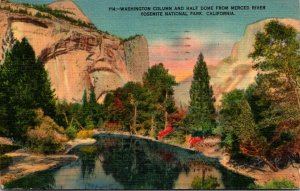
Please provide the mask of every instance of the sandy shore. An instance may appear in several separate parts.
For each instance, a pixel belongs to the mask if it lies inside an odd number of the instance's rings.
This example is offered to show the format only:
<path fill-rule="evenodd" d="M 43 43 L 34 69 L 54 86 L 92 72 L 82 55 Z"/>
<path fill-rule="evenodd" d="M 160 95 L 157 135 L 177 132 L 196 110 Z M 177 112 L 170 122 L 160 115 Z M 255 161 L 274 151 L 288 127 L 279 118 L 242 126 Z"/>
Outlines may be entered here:
<path fill-rule="evenodd" d="M 77 146 L 82 145 L 90 145 L 95 143 L 96 141 L 97 140 L 93 138 L 79 139 L 76 138 L 76 139 L 68 141 L 66 145 L 66 150 L 65 148 L 64 154 L 66 154 L 72 149 Z"/>
<path fill-rule="evenodd" d="M 29 175 L 33 173 L 50 169 L 58 167 L 63 166 L 78 159 L 78 156 L 72 155 L 67 154 L 71 149 L 79 145 L 88 145 L 92 144 L 96 142 L 96 140 L 92 138 L 85 139 L 75 139 L 68 142 L 66 146 L 66 149 L 63 154 L 57 155 L 46 155 L 28 152 L 21 149 L 14 152 L 4 154 L 13 158 L 13 163 L 6 169 L 0 171 L 0 188 L 2 188 L 4 184 L 25 176 Z"/>
<path fill-rule="evenodd" d="M 0 172 L 0 186 L 17 179 L 31 174 L 37 172 L 46 170 L 62 166 L 67 164 L 73 161 L 77 160 L 78 156 L 74 155 L 45 155 L 33 153 L 26 152 L 22 150 L 18 150 L 18 151 L 4 154 L 13 158 L 13 164 L 11 165 L 7 168 L 1 171 Z"/>

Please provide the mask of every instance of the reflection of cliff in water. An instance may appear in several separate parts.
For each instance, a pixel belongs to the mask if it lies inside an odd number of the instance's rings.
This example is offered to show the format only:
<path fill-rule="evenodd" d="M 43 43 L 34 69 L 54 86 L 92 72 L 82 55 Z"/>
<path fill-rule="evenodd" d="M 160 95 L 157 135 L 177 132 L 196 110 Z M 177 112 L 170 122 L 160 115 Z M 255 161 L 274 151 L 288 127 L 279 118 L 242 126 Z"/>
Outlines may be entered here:
<path fill-rule="evenodd" d="M 79 156 L 78 160 L 62 168 L 43 172 L 30 176 L 25 177 L 17 181 L 12 182 L 8 188 L 65 189 L 174 189 L 190 189 L 193 178 L 198 177 L 204 180 L 210 177 L 215 177 L 219 185 L 218 188 L 225 188 L 240 189 L 247 188 L 248 185 L 253 182 L 250 178 L 239 175 L 228 170 L 221 166 L 216 159 L 208 158 L 198 153 L 176 147 L 147 140 L 123 136 L 102 135 L 97 138 L 98 140 L 94 145 L 86 146 L 79 146 L 70 152 Z"/>
<path fill-rule="evenodd" d="M 123 185 L 125 189 L 140 188 L 145 188 L 152 189 L 156 188 L 165 189 L 169 189 L 173 188 L 174 184 L 177 179 L 179 174 L 183 169 L 187 170 L 187 167 L 178 160 L 173 154 L 162 150 L 155 152 L 150 148 L 142 141 L 135 139 L 128 140 L 123 140 L 105 150 L 101 154 L 103 168 L 108 175 L 111 174 L 117 181 Z M 104 142 L 107 140 L 101 140 L 97 143 L 100 145 L 108 145 Z"/>

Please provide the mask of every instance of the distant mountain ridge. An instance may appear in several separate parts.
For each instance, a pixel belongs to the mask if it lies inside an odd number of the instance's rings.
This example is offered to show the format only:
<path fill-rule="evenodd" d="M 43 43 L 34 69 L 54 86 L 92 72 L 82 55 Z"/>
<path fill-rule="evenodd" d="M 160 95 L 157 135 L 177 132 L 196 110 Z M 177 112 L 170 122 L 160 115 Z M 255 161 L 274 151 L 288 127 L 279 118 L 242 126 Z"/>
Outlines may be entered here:
<path fill-rule="evenodd" d="M 219 106 L 223 94 L 237 88 L 238 89 L 244 89 L 254 82 L 257 72 L 252 69 L 253 64 L 252 60 L 248 56 L 253 50 L 253 46 L 255 42 L 255 34 L 258 32 L 263 30 L 264 25 L 270 21 L 276 18 L 272 18 L 263 20 L 250 24 L 246 27 L 245 32 L 243 36 L 239 41 L 235 43 L 232 49 L 230 56 L 224 59 L 216 66 L 208 66 L 209 73 L 211 77 L 211 83 L 213 87 L 216 99 L 216 105 Z M 189 91 L 193 77 L 191 76 L 180 83 L 175 89 L 175 98 L 178 105 L 188 106 L 190 98 L 189 95 Z M 300 21 L 294 19 L 286 18 L 281 19 L 277 18 L 282 24 L 293 26 L 300 33 Z"/>
<path fill-rule="evenodd" d="M 21 40 L 25 36 L 35 51 L 37 57 L 44 61 L 46 70 L 48 71 L 52 85 L 59 100 L 64 100 L 68 102 L 80 102 L 85 89 L 95 88 L 96 95 L 100 103 L 103 100 L 104 96 L 108 91 L 113 90 L 124 85 L 127 81 L 141 81 L 143 73 L 149 68 L 149 55 L 147 39 L 143 36 L 139 35 L 125 41 L 113 35 L 95 29 L 91 22 L 71 0 L 61 0 L 47 5 L 56 10 L 55 14 L 44 12 L 45 7 L 38 8 L 7 2 L 0 2 L 0 62 L 4 60 L 5 53 L 12 45 L 15 39 Z"/>

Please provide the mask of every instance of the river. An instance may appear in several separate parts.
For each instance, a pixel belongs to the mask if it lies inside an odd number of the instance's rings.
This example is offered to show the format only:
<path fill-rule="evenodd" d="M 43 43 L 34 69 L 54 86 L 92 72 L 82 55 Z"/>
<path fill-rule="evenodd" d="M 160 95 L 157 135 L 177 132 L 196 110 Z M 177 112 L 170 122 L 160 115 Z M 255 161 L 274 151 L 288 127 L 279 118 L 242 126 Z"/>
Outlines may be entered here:
<path fill-rule="evenodd" d="M 68 153 L 78 155 L 79 159 L 63 167 L 36 173 L 11 182 L 4 187 L 7 189 L 13 188 L 32 189 L 190 189 L 192 182 L 195 177 L 199 177 L 203 180 L 213 178 L 217 183 L 219 189 L 246 189 L 253 181 L 252 179 L 235 173 L 226 169 L 214 158 L 209 158 L 199 153 L 166 144 L 138 138 L 120 135 L 115 135 L 103 134 L 96 137 L 97 141 L 95 144 L 87 146 L 77 146 Z"/>

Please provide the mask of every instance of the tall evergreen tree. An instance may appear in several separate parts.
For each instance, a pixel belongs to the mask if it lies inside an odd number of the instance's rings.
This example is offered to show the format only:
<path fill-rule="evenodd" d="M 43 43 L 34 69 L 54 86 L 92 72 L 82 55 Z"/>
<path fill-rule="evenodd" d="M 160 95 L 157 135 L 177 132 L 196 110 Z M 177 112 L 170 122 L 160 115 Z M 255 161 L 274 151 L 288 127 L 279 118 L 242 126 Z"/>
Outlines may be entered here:
<path fill-rule="evenodd" d="M 165 69 L 163 64 L 161 63 L 151 67 L 148 71 L 144 74 L 143 79 L 144 86 L 152 91 L 154 99 L 155 99 L 158 104 L 158 110 L 161 110 L 163 113 L 163 115 L 158 115 L 159 121 L 164 121 L 164 129 L 168 124 L 168 115 L 171 113 L 175 113 L 177 109 L 175 106 L 174 96 L 174 91 L 173 87 L 177 84 L 174 76 L 173 76 L 169 74 L 167 69 Z"/>
<path fill-rule="evenodd" d="M 260 133 L 267 141 L 264 146 L 268 151 L 267 159 L 272 161 L 274 165 L 281 166 L 286 164 L 294 158 L 300 138 L 300 70 L 299 66 L 300 58 L 299 52 L 300 44 L 296 29 L 290 26 L 285 25 L 276 20 L 273 20 L 266 24 L 262 32 L 257 33 L 254 46 L 254 51 L 249 55 L 255 63 L 254 67 L 259 73 L 256 79 L 256 83 L 249 88 L 247 92 L 249 102 L 253 112 Z"/>
<path fill-rule="evenodd" d="M 43 63 L 36 59 L 34 51 L 26 38 L 23 38 L 21 42 L 17 41 L 9 52 L 7 52 L 3 65 L 0 66 L 1 86 L 1 92 L 2 96 L 6 97 L 6 103 L 1 103 L 0 108 L 5 108 L 5 111 L 9 114 L 6 119 L 6 128 L 8 129 L 9 135 L 13 136 L 17 139 L 24 139 L 27 127 L 33 125 L 35 116 L 33 109 L 41 108 L 47 116 L 54 117 L 55 115 L 55 103 L 54 92 L 51 88 L 51 85 L 46 71 L 44 68 Z"/>
<path fill-rule="evenodd" d="M 83 94 L 82 101 L 82 106 L 85 107 L 88 105 L 87 93 L 85 89 Z"/>
<path fill-rule="evenodd" d="M 91 88 L 89 98 L 89 103 L 93 105 L 96 105 L 97 104 L 97 100 L 95 92 L 95 88 Z"/>
<path fill-rule="evenodd" d="M 214 100 L 213 90 L 210 84 L 210 77 L 208 73 L 207 66 L 203 56 L 201 52 L 198 59 L 198 60 L 194 68 L 194 74 L 192 83 L 190 91 L 190 99 L 191 99 L 188 113 L 185 121 L 187 126 L 188 126 L 197 134 L 205 135 L 211 133 L 213 128 L 214 128 L 216 123 L 215 118 L 215 109 L 214 104 L 215 98 Z"/>
<path fill-rule="evenodd" d="M 87 128 L 92 129 L 102 124 L 104 119 L 104 110 L 103 105 L 100 105 L 97 101 L 96 95 L 95 93 L 95 89 L 92 87 L 89 92 L 89 95 L 87 95 L 87 91 L 85 89 L 84 91 L 82 99 L 82 104 L 80 112 L 80 118 L 79 116 L 80 125 Z"/>

